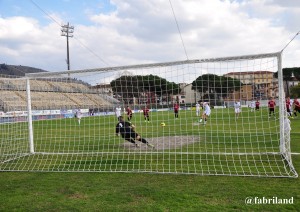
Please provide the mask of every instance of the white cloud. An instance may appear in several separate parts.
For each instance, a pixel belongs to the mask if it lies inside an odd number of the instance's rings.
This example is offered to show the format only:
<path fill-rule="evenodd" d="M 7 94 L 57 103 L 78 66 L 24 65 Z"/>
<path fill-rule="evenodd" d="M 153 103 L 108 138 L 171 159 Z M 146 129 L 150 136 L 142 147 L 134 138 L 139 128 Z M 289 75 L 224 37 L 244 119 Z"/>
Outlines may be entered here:
<path fill-rule="evenodd" d="M 300 16 L 299 7 L 300 3 L 291 7 L 295 3 L 290 0 L 288 5 L 282 5 L 280 1 L 260 0 L 251 1 L 187 0 L 177 0 L 172 3 L 189 59 L 197 59 L 260 53 L 280 51 L 289 41 L 296 32 L 296 23 L 299 23 Z M 113 0 L 116 10 L 109 13 L 94 14 L 93 10 L 85 12 L 94 25 L 83 25 L 72 23 L 75 27 L 74 38 L 70 38 L 70 60 L 72 69 L 81 69 L 112 66 L 181 60 L 186 58 L 169 2 L 164 0 L 151 1 L 143 0 Z M 29 17 L 1 17 L 0 22 L 0 41 L 4 44 L 0 48 L 0 63 L 27 65 L 52 71 L 65 70 L 67 66 L 65 62 L 66 56 L 66 38 L 60 36 L 60 26 L 54 22 L 45 26 L 41 26 L 39 21 Z M 287 49 L 285 53 L 288 57 L 284 65 L 289 66 L 300 65 L 296 60 L 299 56 L 298 48 L 300 44 L 296 38 Z M 53 14 L 54 19 L 60 21 L 63 14 Z"/>

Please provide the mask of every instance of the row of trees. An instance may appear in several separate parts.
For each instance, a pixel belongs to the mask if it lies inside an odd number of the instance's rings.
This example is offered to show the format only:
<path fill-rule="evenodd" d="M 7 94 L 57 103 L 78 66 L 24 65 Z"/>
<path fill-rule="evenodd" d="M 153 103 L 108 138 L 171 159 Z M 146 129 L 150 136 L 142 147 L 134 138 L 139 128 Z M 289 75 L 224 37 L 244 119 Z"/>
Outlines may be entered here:
<path fill-rule="evenodd" d="M 152 93 L 160 97 L 173 95 L 177 95 L 181 93 L 180 85 L 173 82 L 170 82 L 163 78 L 154 75 L 150 75 L 142 76 L 140 75 L 130 76 L 122 76 L 110 82 L 110 84 L 114 93 L 121 96 L 124 101 L 129 104 L 128 100 L 135 98 L 141 98 L 141 95 L 148 93 Z M 239 80 L 229 77 L 220 76 L 212 74 L 205 74 L 200 76 L 192 82 L 192 89 L 201 93 L 205 94 L 209 96 L 211 93 L 215 95 L 216 94 L 220 97 L 225 97 L 229 93 L 240 89 L 243 84 Z"/>

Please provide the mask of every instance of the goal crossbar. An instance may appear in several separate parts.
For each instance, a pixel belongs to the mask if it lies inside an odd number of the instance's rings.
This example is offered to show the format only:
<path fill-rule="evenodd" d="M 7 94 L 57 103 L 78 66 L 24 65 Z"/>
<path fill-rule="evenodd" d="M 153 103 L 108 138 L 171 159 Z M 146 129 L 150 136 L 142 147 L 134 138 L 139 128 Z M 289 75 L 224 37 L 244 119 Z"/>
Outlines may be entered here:
<path fill-rule="evenodd" d="M 117 71 L 122 70 L 138 69 L 145 68 L 165 67 L 172 66 L 189 64 L 202 63 L 209 63 L 226 61 L 241 60 L 245 60 L 263 58 L 277 57 L 282 53 L 279 52 L 275 53 L 270 53 L 251 55 L 236 56 L 226 57 L 215 58 L 201 59 L 187 60 L 179 61 L 167 62 L 157 63 L 141 64 L 133 65 L 121 66 L 109 67 L 90 69 L 73 70 L 52 72 L 25 73 L 25 76 L 30 78 L 43 77 L 48 77 L 62 75 L 66 75 L 80 73 L 101 72 Z"/>

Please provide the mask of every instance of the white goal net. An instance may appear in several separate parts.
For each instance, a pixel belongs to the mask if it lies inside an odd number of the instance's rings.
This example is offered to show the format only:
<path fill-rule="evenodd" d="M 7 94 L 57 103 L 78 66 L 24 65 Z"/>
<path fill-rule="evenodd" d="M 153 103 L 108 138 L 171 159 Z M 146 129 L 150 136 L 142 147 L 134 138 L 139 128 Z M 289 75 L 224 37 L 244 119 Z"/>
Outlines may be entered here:
<path fill-rule="evenodd" d="M 298 177 L 292 163 L 290 144 L 290 125 L 285 109 L 285 97 L 282 80 L 281 53 L 180 61 L 161 63 L 58 72 L 31 73 L 21 78 L 0 77 L 0 130 L 0 171 L 126 172 L 176 173 L 206 175 L 258 176 L 273 177 Z M 274 104 L 274 109 L 269 109 L 270 104 Z"/>

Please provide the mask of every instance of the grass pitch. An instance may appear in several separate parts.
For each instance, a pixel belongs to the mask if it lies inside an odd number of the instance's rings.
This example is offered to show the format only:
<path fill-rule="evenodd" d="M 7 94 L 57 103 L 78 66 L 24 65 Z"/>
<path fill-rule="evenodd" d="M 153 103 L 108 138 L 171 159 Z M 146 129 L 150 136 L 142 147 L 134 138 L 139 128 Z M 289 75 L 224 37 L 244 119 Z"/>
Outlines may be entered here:
<path fill-rule="evenodd" d="M 77 119 L 65 119 L 33 121 L 34 147 L 35 154 L 28 155 L 28 136 L 27 123 L 19 123 L 3 125 L 2 132 L 3 144 L 1 148 L 3 152 L 2 161 L 6 162 L 0 165 L 1 170 L 32 171 L 71 171 L 122 172 L 181 173 L 208 175 L 269 176 L 273 177 L 284 176 L 293 176 L 292 170 L 286 164 L 279 153 L 280 127 L 278 116 L 269 118 L 266 108 L 256 112 L 251 112 L 247 107 L 237 120 L 232 109 L 214 109 L 206 124 L 199 123 L 199 117 L 195 117 L 195 110 L 181 110 L 179 119 L 175 119 L 173 111 L 157 112 L 151 113 L 151 122 L 145 122 L 141 113 L 134 114 L 132 121 L 136 127 L 137 132 L 154 145 L 156 149 L 144 148 L 145 144 L 140 144 L 143 148 L 125 148 L 124 143 L 131 144 L 115 135 L 116 116 L 95 116 L 82 118 L 81 123 L 77 123 Z M 13 152 L 19 153 L 17 159 L 14 158 Z M 166 126 L 161 126 L 162 121 Z"/>

